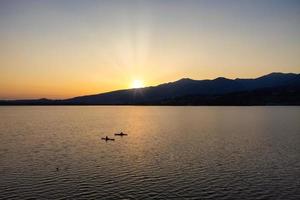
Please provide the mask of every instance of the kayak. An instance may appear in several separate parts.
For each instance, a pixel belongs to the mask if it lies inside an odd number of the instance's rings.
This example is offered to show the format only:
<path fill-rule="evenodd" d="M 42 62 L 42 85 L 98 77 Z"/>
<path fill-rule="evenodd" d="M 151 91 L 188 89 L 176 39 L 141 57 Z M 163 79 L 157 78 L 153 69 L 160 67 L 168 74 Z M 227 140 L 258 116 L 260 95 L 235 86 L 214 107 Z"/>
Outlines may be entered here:
<path fill-rule="evenodd" d="M 107 138 L 101 138 L 102 140 L 111 141 L 115 141 L 115 139 Z"/>
<path fill-rule="evenodd" d="M 113 135 L 118 136 L 127 136 L 129 134 L 121 133 L 116 133 Z"/>

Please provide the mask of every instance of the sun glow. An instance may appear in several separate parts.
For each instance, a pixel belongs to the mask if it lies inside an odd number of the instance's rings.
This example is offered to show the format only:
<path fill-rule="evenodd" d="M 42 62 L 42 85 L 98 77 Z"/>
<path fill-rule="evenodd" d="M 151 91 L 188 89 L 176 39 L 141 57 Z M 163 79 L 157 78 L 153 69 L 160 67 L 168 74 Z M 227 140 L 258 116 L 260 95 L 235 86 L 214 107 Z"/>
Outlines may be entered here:
<path fill-rule="evenodd" d="M 144 82 L 140 80 L 133 80 L 131 84 L 131 88 L 140 88 L 144 87 Z"/>

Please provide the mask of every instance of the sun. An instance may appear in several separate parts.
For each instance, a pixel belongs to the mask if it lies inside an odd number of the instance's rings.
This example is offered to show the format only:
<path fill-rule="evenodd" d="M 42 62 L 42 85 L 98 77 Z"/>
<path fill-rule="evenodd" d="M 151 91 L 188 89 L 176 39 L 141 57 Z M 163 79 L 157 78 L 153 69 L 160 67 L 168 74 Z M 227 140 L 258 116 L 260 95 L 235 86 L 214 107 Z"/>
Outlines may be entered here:
<path fill-rule="evenodd" d="M 131 88 L 140 88 L 144 87 L 144 85 L 143 81 L 139 80 L 135 79 L 137 80 L 133 80 L 131 84 Z"/>

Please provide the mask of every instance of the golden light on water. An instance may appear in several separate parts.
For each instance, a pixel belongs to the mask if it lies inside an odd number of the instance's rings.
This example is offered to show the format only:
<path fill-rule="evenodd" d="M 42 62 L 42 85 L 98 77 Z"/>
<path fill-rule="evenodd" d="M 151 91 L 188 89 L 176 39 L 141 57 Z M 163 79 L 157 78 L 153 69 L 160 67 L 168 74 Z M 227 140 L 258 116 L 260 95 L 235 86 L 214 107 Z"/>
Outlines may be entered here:
<path fill-rule="evenodd" d="M 144 82 L 141 80 L 135 79 L 137 80 L 133 80 L 131 84 L 131 88 L 140 88 L 145 87 Z"/>

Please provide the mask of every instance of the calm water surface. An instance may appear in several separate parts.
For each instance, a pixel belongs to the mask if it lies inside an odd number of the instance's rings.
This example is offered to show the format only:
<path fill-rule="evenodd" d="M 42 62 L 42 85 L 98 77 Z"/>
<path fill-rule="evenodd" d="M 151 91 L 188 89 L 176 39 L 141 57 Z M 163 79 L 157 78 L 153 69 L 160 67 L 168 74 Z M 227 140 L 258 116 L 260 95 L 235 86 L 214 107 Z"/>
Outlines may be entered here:
<path fill-rule="evenodd" d="M 134 107 L 107 107 L 87 106 L 31 107 L 0 107 L 0 199 L 300 199 L 300 107 Z M 99 139 L 104 136 L 111 136 L 118 131 L 124 131 L 130 135 L 125 138 L 116 137 L 116 142 L 106 142 Z"/>

